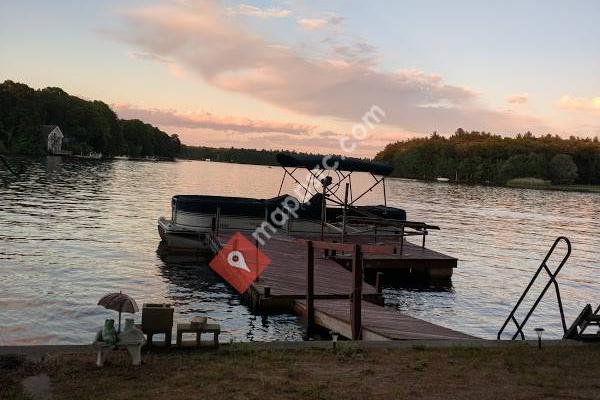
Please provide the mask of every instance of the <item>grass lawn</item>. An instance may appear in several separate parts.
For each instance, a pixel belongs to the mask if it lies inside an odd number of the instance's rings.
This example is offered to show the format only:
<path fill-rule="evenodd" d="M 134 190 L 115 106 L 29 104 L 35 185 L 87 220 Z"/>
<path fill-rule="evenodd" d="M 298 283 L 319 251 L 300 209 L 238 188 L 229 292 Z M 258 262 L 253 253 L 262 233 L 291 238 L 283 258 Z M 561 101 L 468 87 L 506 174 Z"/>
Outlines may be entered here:
<path fill-rule="evenodd" d="M 583 192 L 600 193 L 600 185 L 582 185 L 578 184 L 568 185 L 553 185 L 550 181 L 534 178 L 516 178 L 508 181 L 506 184 L 507 187 L 520 188 L 551 190 L 566 191 Z"/>
<path fill-rule="evenodd" d="M 245 344 L 225 346 L 219 351 L 179 352 L 145 355 L 142 367 L 131 367 L 125 353 L 113 353 L 112 362 L 101 369 L 95 367 L 93 353 L 54 356 L 42 366 L 33 366 L 51 377 L 53 399 L 162 399 L 359 399 L 372 398 L 383 399 L 400 398 L 423 399 L 482 399 L 597 398 L 600 391 L 600 346 L 549 346 L 541 350 L 526 345 L 474 348 L 457 347 L 451 348 L 378 348 L 360 349 L 349 343 L 342 343 L 335 352 L 324 349 L 294 349 L 260 350 Z M 26 369 L 0 377 L 0 399 L 23 399 L 18 380 L 28 373 Z"/>

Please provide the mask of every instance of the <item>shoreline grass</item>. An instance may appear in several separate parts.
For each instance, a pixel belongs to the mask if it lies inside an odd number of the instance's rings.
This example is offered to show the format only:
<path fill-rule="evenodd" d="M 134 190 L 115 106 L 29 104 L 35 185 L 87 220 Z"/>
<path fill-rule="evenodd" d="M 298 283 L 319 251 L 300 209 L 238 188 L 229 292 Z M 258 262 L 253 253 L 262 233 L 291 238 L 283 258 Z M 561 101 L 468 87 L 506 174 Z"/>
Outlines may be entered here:
<path fill-rule="evenodd" d="M 594 193 L 600 193 L 600 185 L 585 185 L 581 184 L 559 185 L 552 184 L 550 181 L 536 178 L 515 178 L 507 181 L 505 185 L 506 187 L 544 190 L 577 192 Z"/>
<path fill-rule="evenodd" d="M 521 189 L 543 190 L 588 193 L 600 193 L 600 185 L 573 184 L 565 185 L 557 185 L 553 184 L 549 181 L 536 178 L 516 178 L 508 181 L 503 185 L 499 184 L 485 183 L 474 183 L 450 181 L 443 183 L 452 184 L 456 184 L 472 186 L 478 186 L 499 187 Z M 406 178 L 397 176 L 393 176 L 393 178 L 420 181 L 430 183 L 440 183 L 433 180 L 428 179 Z"/>
<path fill-rule="evenodd" d="M 340 343 L 337 350 L 317 348 L 297 349 L 267 349 L 244 345 L 230 345 L 216 351 L 182 351 L 166 353 L 145 354 L 142 367 L 132 367 L 125 352 L 114 353 L 111 362 L 101 369 L 94 366 L 95 356 L 92 352 L 55 355 L 46 360 L 43 366 L 36 368 L 50 375 L 53 399 L 181 399 L 213 398 L 226 399 L 339 399 L 391 398 L 436 399 L 456 398 L 469 399 L 594 398 L 600 388 L 596 374 L 600 367 L 600 346 L 549 346 L 541 350 L 527 345 L 492 347 L 462 347 L 432 348 L 421 346 L 405 348 L 362 348 L 349 343 Z M 10 384 L 3 380 L 5 399 L 22 399 L 17 375 Z"/>

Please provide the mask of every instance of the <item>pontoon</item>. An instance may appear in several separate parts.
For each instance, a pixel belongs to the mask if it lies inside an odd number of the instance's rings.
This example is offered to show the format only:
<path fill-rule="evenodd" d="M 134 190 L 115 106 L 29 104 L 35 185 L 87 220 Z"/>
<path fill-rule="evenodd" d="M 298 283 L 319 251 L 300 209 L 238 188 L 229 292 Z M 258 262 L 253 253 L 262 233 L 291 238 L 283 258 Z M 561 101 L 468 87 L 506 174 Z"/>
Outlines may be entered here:
<path fill-rule="evenodd" d="M 386 205 L 385 177 L 393 171 L 390 166 L 368 161 L 338 157 L 304 156 L 285 154 L 277 154 L 277 160 L 284 171 L 278 195 L 269 199 L 199 195 L 177 195 L 172 198 L 172 211 L 170 220 L 161 216 L 158 221 L 158 230 L 163 242 L 164 248 L 172 250 L 208 250 L 207 235 L 213 232 L 224 231 L 252 232 L 268 223 L 281 234 L 333 234 L 348 235 L 376 227 L 380 234 L 398 234 L 401 225 L 403 231 L 406 224 L 406 214 L 404 210 Z M 357 195 L 353 195 L 351 175 L 355 172 L 369 173 L 373 184 Z M 380 184 L 383 188 L 383 205 L 357 205 L 358 201 Z M 290 179 L 297 185 L 293 195 L 281 193 L 286 179 Z M 300 178 L 300 171 L 304 171 Z"/>

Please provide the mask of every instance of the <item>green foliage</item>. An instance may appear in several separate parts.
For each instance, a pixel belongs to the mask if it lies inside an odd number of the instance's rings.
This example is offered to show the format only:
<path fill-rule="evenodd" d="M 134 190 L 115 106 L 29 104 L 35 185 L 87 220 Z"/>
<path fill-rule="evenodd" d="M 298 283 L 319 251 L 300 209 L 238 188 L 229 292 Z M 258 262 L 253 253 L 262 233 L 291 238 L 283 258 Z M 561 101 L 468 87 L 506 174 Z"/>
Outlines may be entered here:
<path fill-rule="evenodd" d="M 600 184 L 600 143 L 597 138 L 592 139 L 571 137 L 567 139 L 549 135 L 537 137 L 528 132 L 513 138 L 503 137 L 484 132 L 467 132 L 459 128 L 452 136 L 445 138 L 436 133 L 426 138 L 415 138 L 389 144 L 375 158 L 394 165 L 394 176 L 422 179 L 434 179 L 438 177 L 445 177 L 462 182 L 504 184 L 510 179 L 531 177 L 561 183 Z"/>
<path fill-rule="evenodd" d="M 551 181 L 538 178 L 516 178 L 510 180 L 506 182 L 506 186 L 512 187 L 533 188 L 551 188 Z"/>
<path fill-rule="evenodd" d="M 238 148 L 216 148 L 206 147 L 182 146 L 179 157 L 187 159 L 204 160 L 208 159 L 212 161 L 221 162 L 230 162 L 243 164 L 268 165 L 277 166 L 276 155 L 281 152 L 298 155 L 308 155 L 308 153 L 302 153 L 279 150 L 262 150 Z"/>
<path fill-rule="evenodd" d="M 578 170 L 577 166 L 573 160 L 571 156 L 564 154 L 558 154 L 551 159 L 550 164 L 550 176 L 553 183 L 560 184 L 569 184 L 573 183 L 576 179 L 578 175 Z"/>
<path fill-rule="evenodd" d="M 78 153 L 100 152 L 107 157 L 119 155 L 142 156 L 175 157 L 179 152 L 181 145 L 177 135 L 170 136 L 153 126 L 137 121 L 120 120 L 107 104 L 100 101 L 87 101 L 68 94 L 61 89 L 50 87 L 39 90 L 34 90 L 26 85 L 5 80 L 0 86 L 0 150 L 16 154 L 33 155 L 45 155 L 45 141 L 40 132 L 40 125 L 58 125 L 65 136 L 62 148 Z"/>
<path fill-rule="evenodd" d="M 506 180 L 510 180 L 514 178 L 528 177 L 539 178 L 544 178 L 546 174 L 546 165 L 547 163 L 545 159 L 542 155 L 535 153 L 531 153 L 528 155 L 520 154 L 511 156 L 507 160 L 503 162 L 499 172 L 499 176 Z"/>

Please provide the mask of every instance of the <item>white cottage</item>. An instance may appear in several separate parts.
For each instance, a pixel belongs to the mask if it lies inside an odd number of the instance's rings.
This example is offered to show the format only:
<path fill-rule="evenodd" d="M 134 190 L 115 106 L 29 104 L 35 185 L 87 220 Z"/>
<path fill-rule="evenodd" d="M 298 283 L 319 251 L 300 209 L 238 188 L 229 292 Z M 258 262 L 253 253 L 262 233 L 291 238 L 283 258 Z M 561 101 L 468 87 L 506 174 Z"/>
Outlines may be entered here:
<path fill-rule="evenodd" d="M 64 136 L 58 125 L 42 125 L 42 132 L 47 139 L 47 149 L 48 153 L 57 155 L 62 154 L 62 143 Z"/>

